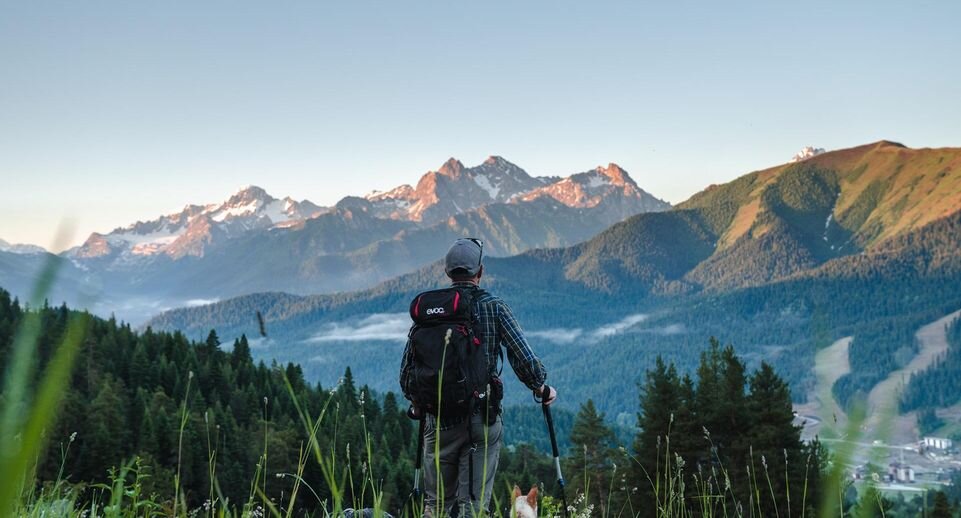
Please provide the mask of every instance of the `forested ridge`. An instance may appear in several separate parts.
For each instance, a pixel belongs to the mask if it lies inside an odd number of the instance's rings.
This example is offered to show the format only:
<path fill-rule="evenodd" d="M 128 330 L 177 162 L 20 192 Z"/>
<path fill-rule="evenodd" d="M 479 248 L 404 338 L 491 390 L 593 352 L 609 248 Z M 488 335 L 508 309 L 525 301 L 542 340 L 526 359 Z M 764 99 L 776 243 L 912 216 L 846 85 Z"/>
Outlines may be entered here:
<path fill-rule="evenodd" d="M 548 368 L 552 381 L 561 386 L 579 386 L 574 402 L 593 398 L 599 409 L 614 417 L 634 409 L 632 397 L 611 380 L 640 381 L 640 374 L 659 355 L 676 363 L 681 372 L 692 372 L 704 347 L 703 336 L 725 336 L 753 367 L 766 359 L 790 382 L 794 399 L 802 402 L 813 387 L 812 365 L 815 351 L 842 337 L 855 336 L 851 352 L 852 374 L 839 381 L 835 394 L 845 404 L 858 393 L 862 394 L 917 352 L 913 336 L 917 329 L 961 307 L 961 213 L 887 241 L 867 252 L 836 258 L 809 272 L 802 272 L 776 282 L 730 291 L 652 298 L 633 303 L 628 295 L 573 289 L 571 282 L 549 268 L 568 251 L 550 250 L 490 262 L 491 279 L 484 278 L 484 285 L 512 305 L 525 330 L 583 328 L 586 336 L 564 343 L 551 343 L 535 336 L 530 339 Z M 194 316 L 220 320 L 220 311 L 250 324 L 232 329 L 256 331 L 256 311 L 264 307 L 268 334 L 280 338 L 264 341 L 254 355 L 282 355 L 301 364 L 308 378 L 334 382 L 348 363 L 362 379 L 379 380 L 385 378 L 377 366 L 395 364 L 403 341 L 318 346 L 289 335 L 292 329 L 322 330 L 326 322 L 344 322 L 356 315 L 404 311 L 417 286 L 439 285 L 443 276 L 440 268 L 425 270 L 415 278 L 398 279 L 370 294 L 345 294 L 335 297 L 290 298 L 256 295 L 177 314 Z M 625 311 L 647 314 L 649 318 L 636 326 L 634 332 L 591 339 L 585 333 L 595 326 L 622 318 Z M 508 393 L 510 405 L 525 401 L 516 390 Z M 579 374 L 585 370 L 605 374 L 585 380 Z M 535 288 L 524 292 L 516 283 L 530 281 Z M 628 233 L 631 227 L 614 227 L 609 232 Z M 300 307 L 289 320 L 278 315 Z M 604 354 L 583 354 L 587 350 L 601 350 Z M 393 385 L 381 384 L 375 387 L 384 391 Z M 607 240 L 621 244 L 612 234 Z M 312 361 L 318 354 L 325 362 Z M 612 308 L 621 308 L 616 318 Z M 323 310 L 313 305 L 323 302 Z"/>

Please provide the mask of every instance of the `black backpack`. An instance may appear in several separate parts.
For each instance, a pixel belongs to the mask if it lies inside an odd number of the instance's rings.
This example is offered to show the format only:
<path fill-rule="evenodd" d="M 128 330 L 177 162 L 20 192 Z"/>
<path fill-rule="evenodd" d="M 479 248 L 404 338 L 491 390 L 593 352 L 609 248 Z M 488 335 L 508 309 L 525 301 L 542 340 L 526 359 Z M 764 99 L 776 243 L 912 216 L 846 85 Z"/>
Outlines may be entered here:
<path fill-rule="evenodd" d="M 414 298 L 410 306 L 410 315 L 413 321 L 409 336 L 413 356 L 409 397 L 417 407 L 431 414 L 452 417 L 468 415 L 487 398 L 491 381 L 485 342 L 476 330 L 477 315 L 474 300 L 484 292 L 478 289 L 452 287 L 424 292 Z"/>

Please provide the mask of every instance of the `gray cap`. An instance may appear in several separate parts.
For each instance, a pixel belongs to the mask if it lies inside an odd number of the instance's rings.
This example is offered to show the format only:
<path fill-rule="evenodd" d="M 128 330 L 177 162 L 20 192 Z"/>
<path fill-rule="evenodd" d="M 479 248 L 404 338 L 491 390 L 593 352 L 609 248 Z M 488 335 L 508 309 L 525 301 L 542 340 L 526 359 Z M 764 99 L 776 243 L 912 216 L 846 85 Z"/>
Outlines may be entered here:
<path fill-rule="evenodd" d="M 462 238 L 455 241 L 447 253 L 446 260 L 445 271 L 449 276 L 455 269 L 463 269 L 466 276 L 475 276 L 479 271 L 482 264 L 482 241 L 468 238 Z"/>

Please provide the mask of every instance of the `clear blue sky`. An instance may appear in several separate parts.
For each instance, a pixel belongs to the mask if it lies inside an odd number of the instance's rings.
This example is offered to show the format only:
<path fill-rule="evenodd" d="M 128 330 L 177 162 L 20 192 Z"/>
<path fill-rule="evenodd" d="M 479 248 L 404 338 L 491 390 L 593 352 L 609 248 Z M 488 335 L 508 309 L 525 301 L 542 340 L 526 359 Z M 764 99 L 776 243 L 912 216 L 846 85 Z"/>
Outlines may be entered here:
<path fill-rule="evenodd" d="M 330 205 L 342 196 L 411 182 L 452 155 L 471 165 L 494 153 L 505 157 L 535 174 L 570 174 L 612 161 L 623 165 L 644 188 L 675 203 L 708 185 L 784 161 L 805 144 L 835 149 L 887 138 L 915 147 L 961 146 L 961 10 L 959 2 L 655 2 L 363 2 L 10 2 L 0 8 L 0 238 L 49 246 L 60 221 L 73 222 L 73 243 L 89 234 L 180 209 L 184 204 L 220 201 L 243 184 L 261 185 L 277 197 L 288 195 Z"/>

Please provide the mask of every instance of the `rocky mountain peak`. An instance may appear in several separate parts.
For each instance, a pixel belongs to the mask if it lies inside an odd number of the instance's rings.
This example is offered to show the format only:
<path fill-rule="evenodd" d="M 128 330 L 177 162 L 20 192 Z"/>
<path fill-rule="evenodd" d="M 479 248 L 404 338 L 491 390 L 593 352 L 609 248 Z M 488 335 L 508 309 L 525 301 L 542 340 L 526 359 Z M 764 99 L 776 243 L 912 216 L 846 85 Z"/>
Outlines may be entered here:
<path fill-rule="evenodd" d="M 621 186 L 628 186 L 637 187 L 636 183 L 625 170 L 615 163 L 609 163 L 607 167 L 600 166 L 595 169 L 596 172 L 609 179 L 612 185 Z"/>
<path fill-rule="evenodd" d="M 253 204 L 258 202 L 265 203 L 276 200 L 271 196 L 261 187 L 251 185 L 242 187 L 225 202 L 224 205 L 234 207 L 245 205 Z"/>
<path fill-rule="evenodd" d="M 437 173 L 441 175 L 454 178 L 460 176 L 465 167 L 463 163 L 455 158 L 451 157 L 438 169 Z"/>

